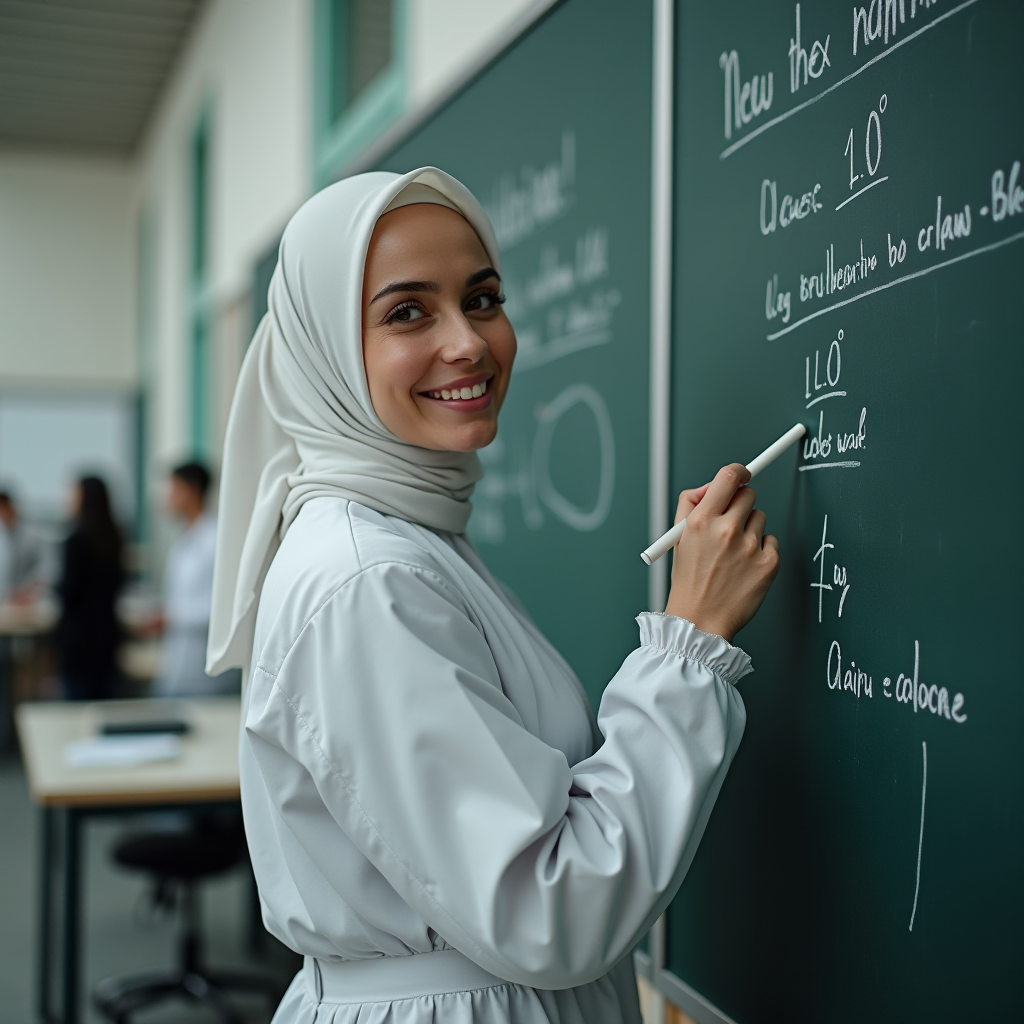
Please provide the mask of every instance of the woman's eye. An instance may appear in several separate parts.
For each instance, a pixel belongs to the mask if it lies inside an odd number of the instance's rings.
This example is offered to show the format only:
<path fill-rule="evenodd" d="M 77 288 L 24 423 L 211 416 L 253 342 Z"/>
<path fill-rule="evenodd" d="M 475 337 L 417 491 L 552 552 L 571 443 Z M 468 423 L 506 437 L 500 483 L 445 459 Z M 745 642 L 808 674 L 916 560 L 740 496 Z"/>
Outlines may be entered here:
<path fill-rule="evenodd" d="M 474 296 L 467 301 L 466 308 L 467 311 L 487 311 L 494 310 L 505 301 L 504 296 L 494 292 L 485 292 Z"/>
<path fill-rule="evenodd" d="M 414 322 L 426 315 L 424 311 L 416 305 L 410 304 L 396 307 L 386 318 L 387 323 L 399 322 L 400 323 L 407 323 Z"/>

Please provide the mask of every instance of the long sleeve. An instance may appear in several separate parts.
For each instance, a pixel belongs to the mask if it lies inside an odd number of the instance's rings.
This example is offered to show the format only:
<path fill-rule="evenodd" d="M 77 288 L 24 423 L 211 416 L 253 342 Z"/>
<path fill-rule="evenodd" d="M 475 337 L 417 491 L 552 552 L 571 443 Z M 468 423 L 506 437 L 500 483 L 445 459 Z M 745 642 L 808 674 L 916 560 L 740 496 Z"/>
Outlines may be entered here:
<path fill-rule="evenodd" d="M 577 765 L 529 732 L 506 695 L 482 627 L 460 596 L 442 577 L 421 567 L 386 562 L 361 570 L 331 594 L 279 652 L 263 651 L 252 674 L 245 725 L 246 739 L 281 816 L 308 813 L 276 773 L 282 751 L 308 774 L 333 819 L 413 910 L 452 945 L 503 979 L 544 989 L 568 988 L 600 977 L 623 958 L 672 897 L 686 872 L 742 734 L 746 713 L 733 683 L 750 668 L 745 653 L 677 618 L 641 615 L 641 642 L 606 688 L 597 719 L 604 743 Z"/>

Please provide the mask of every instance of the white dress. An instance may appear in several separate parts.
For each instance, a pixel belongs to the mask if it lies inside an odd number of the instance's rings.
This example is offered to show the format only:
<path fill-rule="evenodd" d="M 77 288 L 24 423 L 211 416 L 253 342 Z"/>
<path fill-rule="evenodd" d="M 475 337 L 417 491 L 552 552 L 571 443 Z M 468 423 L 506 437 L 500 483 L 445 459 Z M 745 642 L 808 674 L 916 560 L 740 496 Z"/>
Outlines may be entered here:
<path fill-rule="evenodd" d="M 606 687 L 595 724 L 582 688 L 565 662 L 490 575 L 466 539 L 388 517 L 343 499 L 324 497 L 307 502 L 285 537 L 262 587 L 240 748 L 243 812 L 266 925 L 275 936 L 307 958 L 274 1018 L 275 1024 L 352 1024 L 362 1022 L 474 1024 L 614 1024 L 640 1021 L 631 951 L 675 893 L 692 859 L 745 726 L 745 710 L 734 683 L 751 669 L 744 652 L 680 619 L 651 613 L 639 616 L 641 643 Z"/>

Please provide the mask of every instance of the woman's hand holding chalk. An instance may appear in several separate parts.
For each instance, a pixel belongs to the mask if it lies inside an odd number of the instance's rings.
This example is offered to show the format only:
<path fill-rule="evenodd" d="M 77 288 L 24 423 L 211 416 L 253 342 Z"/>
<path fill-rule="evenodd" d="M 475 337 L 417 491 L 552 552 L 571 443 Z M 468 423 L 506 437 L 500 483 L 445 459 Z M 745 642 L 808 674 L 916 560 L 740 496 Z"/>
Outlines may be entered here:
<path fill-rule="evenodd" d="M 806 427 L 802 424 L 796 424 L 750 463 L 746 467 L 752 479 L 781 455 L 793 444 L 806 434 Z M 687 521 L 683 519 L 669 530 L 646 550 L 641 553 L 641 557 L 646 564 L 652 565 L 676 544 L 684 530 Z"/>

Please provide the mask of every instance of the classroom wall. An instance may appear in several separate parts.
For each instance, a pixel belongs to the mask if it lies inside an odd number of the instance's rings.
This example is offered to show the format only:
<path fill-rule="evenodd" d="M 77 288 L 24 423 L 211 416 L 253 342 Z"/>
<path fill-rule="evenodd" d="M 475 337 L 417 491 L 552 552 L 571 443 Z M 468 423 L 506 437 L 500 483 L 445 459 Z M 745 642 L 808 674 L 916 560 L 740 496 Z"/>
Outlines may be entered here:
<path fill-rule="evenodd" d="M 242 347 L 230 331 L 248 333 L 249 323 L 230 313 L 248 291 L 254 263 L 276 237 L 286 219 L 308 194 L 310 177 L 311 4 L 306 0 L 212 0 L 201 14 L 148 125 L 138 156 L 142 213 L 151 242 L 152 258 L 148 273 L 151 314 L 144 330 L 150 400 L 149 462 L 161 467 L 185 453 L 188 442 L 188 385 L 191 287 L 190 264 L 192 193 L 191 144 L 203 111 L 209 118 L 210 152 L 207 291 L 213 312 L 212 336 L 217 347 L 212 363 L 219 378 L 236 370 L 222 358 L 224 348 L 237 359 Z M 215 380 L 212 386 L 214 433 L 218 438 L 226 413 L 225 393 L 230 382 Z"/>
<path fill-rule="evenodd" d="M 478 0 L 407 0 L 408 91 L 410 108 L 427 102 L 466 66 L 471 64 L 533 5 L 536 0 L 487 0 L 486 4 Z"/>
<path fill-rule="evenodd" d="M 246 347 L 251 324 L 244 311 L 250 308 L 253 267 L 313 189 L 313 0 L 210 0 L 198 21 L 150 121 L 139 153 L 140 209 L 147 221 L 153 250 L 150 327 L 142 329 L 150 397 L 149 461 L 154 473 L 187 450 L 189 432 L 188 413 L 190 305 L 189 250 L 191 235 L 191 140 L 202 111 L 208 112 L 211 145 L 210 240 L 207 290 L 212 303 L 217 375 L 212 387 L 213 453 L 218 454 L 237 364 Z M 536 0 L 405 0 L 407 112 L 426 103 L 479 57 Z"/>
<path fill-rule="evenodd" d="M 135 174 L 130 164 L 117 160 L 0 150 L 0 391 L 78 387 L 131 390 L 137 382 L 135 239 Z"/>

